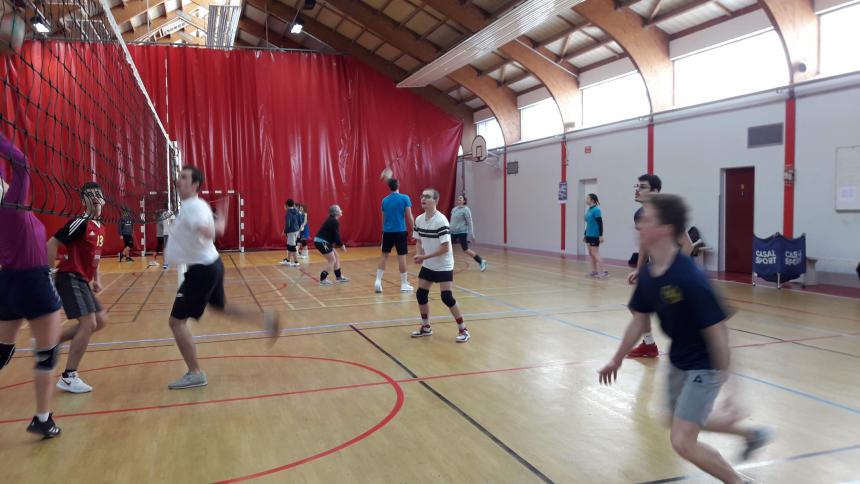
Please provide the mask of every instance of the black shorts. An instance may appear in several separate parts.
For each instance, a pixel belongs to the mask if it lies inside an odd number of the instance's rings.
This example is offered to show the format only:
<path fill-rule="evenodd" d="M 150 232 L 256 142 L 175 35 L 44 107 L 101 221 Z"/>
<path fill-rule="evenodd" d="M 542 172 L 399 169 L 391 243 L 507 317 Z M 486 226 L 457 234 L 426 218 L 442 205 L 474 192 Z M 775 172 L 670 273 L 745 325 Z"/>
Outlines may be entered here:
<path fill-rule="evenodd" d="M 197 264 L 190 266 L 184 276 L 184 280 L 178 290 L 170 316 L 177 319 L 185 319 L 190 318 L 199 319 L 203 314 L 208 304 L 222 310 L 226 304 L 226 299 L 223 282 L 224 276 L 224 265 L 220 259 L 208 265 Z"/>
<path fill-rule="evenodd" d="M 422 267 L 419 273 L 419 278 L 431 282 L 438 283 L 449 282 L 453 282 L 453 270 L 447 271 L 434 271 L 422 266 Z"/>
<path fill-rule="evenodd" d="M 588 246 L 599 247 L 600 243 L 600 238 L 598 237 L 594 237 L 586 236 L 585 238 L 585 242 Z"/>
<path fill-rule="evenodd" d="M 122 235 L 124 246 L 125 247 L 133 248 L 134 247 L 133 236 L 131 235 Z"/>
<path fill-rule="evenodd" d="M 317 250 L 323 255 L 329 254 L 334 250 L 328 242 L 323 242 L 315 241 L 314 244 Z"/>
<path fill-rule="evenodd" d="M 32 320 L 57 311 L 61 308 L 61 302 L 50 276 L 50 271 L 48 267 L 35 268 L 19 270 L 7 269 L 0 270 L 0 321 L 12 321 L 22 319 Z"/>
<path fill-rule="evenodd" d="M 68 319 L 77 319 L 88 314 L 102 312 L 102 307 L 92 291 L 88 282 L 83 277 L 76 273 L 66 272 L 57 272 L 55 280 L 55 286 L 63 305 L 63 308 Z"/>
<path fill-rule="evenodd" d="M 459 243 L 463 251 L 469 250 L 468 234 L 451 234 L 451 241 L 452 245 Z"/>
<path fill-rule="evenodd" d="M 396 248 L 397 255 L 408 255 L 408 241 L 407 232 L 383 232 L 381 251 L 387 254 L 391 252 L 392 248 Z"/>
<path fill-rule="evenodd" d="M 157 237 L 157 240 L 156 253 L 161 252 L 163 252 L 164 248 L 166 244 L 166 236 L 160 236 L 162 237 Z"/>
<path fill-rule="evenodd" d="M 301 237 L 297 240 L 297 244 L 303 246 L 307 246 L 307 238 L 303 237 Z"/>

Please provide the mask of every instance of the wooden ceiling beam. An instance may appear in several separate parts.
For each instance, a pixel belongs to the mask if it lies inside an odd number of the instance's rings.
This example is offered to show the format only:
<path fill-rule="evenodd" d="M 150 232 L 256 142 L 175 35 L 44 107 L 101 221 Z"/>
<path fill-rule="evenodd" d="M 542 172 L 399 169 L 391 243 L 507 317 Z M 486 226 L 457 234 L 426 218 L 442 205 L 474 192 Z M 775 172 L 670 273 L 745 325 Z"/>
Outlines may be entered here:
<path fill-rule="evenodd" d="M 581 122 L 581 95 L 576 74 L 569 69 L 576 69 L 572 65 L 566 66 L 559 65 L 554 59 L 555 55 L 548 50 L 542 51 L 535 49 L 531 39 L 523 36 L 499 47 L 499 51 L 525 68 L 546 87 L 556 102 L 566 127 L 571 128 Z M 462 5 L 455 0 L 425 0 L 426 4 L 462 25 L 474 33 L 479 31 L 491 24 L 492 20 L 481 10 L 473 6 Z M 492 107 L 488 101 L 487 106 Z"/>
<path fill-rule="evenodd" d="M 819 71 L 819 24 L 812 0 L 759 0 L 758 2 L 764 9 L 780 38 L 784 49 L 792 83 L 808 79 L 817 75 Z"/>
<path fill-rule="evenodd" d="M 268 42 L 280 48 L 289 49 L 303 49 L 303 46 L 282 34 L 274 32 L 266 27 L 246 17 L 242 17 L 239 22 L 238 28 L 243 31 L 260 39 Z"/>
<path fill-rule="evenodd" d="M 658 112 L 671 108 L 673 104 L 674 71 L 669 55 L 669 37 L 658 28 L 644 29 L 644 19 L 630 9 L 616 9 L 613 0 L 590 0 L 573 7 L 576 12 L 604 31 L 624 49 L 642 76 L 646 87 L 652 112 Z"/>
<path fill-rule="evenodd" d="M 311 36 L 340 52 L 353 57 L 395 82 L 402 80 L 407 74 L 404 70 L 375 55 L 349 38 L 331 29 L 314 19 L 304 16 L 304 30 Z M 411 89 L 411 91 L 448 113 L 462 120 L 468 124 L 472 124 L 472 113 L 467 107 L 459 105 L 456 101 L 431 86 L 423 88 Z M 251 5 L 278 18 L 288 24 L 296 15 L 296 10 L 279 1 L 261 0 L 245 0 L 247 4 Z"/>

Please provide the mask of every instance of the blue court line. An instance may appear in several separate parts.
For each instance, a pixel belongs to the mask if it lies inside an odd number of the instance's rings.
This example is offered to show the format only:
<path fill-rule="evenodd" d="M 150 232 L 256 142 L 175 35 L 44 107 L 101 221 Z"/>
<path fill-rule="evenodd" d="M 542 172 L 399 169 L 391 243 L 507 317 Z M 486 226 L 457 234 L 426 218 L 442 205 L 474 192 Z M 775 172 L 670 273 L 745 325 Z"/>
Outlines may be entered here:
<path fill-rule="evenodd" d="M 831 449 L 800 454 L 783 458 L 774 459 L 760 462 L 741 465 L 735 468 L 741 470 L 760 468 L 772 465 L 785 463 L 844 452 L 854 450 L 860 449 L 860 443 L 854 445 Z M 693 477 L 699 477 L 699 475 L 692 476 L 680 476 L 649 481 L 642 482 L 638 484 L 660 484 L 683 481 Z M 703 476 L 706 474 L 699 474 Z"/>
<path fill-rule="evenodd" d="M 808 393 L 765 380 L 736 372 L 731 372 L 735 375 L 762 384 L 766 385 L 831 406 L 860 415 L 860 409 L 833 401 Z M 553 321 L 559 322 L 568 326 L 613 339 L 619 342 L 622 338 L 591 328 L 567 321 L 552 315 L 543 314 L 539 311 L 534 311 L 540 316 Z M 472 290 L 458 285 L 453 285 L 459 289 L 485 299 L 490 300 L 517 310 L 524 311 L 527 309 L 507 301 Z"/>

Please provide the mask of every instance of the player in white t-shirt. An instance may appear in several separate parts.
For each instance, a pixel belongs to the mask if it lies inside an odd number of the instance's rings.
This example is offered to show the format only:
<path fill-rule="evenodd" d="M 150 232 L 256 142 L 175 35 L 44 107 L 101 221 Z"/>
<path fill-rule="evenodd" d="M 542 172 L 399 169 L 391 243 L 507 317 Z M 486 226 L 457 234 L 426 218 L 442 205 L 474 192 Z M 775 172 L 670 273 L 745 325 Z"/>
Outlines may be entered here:
<path fill-rule="evenodd" d="M 417 241 L 417 253 L 414 257 L 414 262 L 422 265 L 419 275 L 419 288 L 416 292 L 422 323 L 420 328 L 412 333 L 412 337 L 421 337 L 433 335 L 429 319 L 429 290 L 433 283 L 440 283 L 441 301 L 448 306 L 458 325 L 459 331 L 456 341 L 461 344 L 469 341 L 470 335 L 464 323 L 461 311 L 452 293 L 454 261 L 451 240 L 449 223 L 446 217 L 436 209 L 440 193 L 432 187 L 424 190 L 421 196 L 421 205 L 424 212 L 415 220 L 413 236 Z"/>
<path fill-rule="evenodd" d="M 165 252 L 165 260 L 172 265 L 186 264 L 188 268 L 178 290 L 170 316 L 169 323 L 178 347 L 188 367 L 188 371 L 184 376 L 168 385 L 168 389 L 181 389 L 205 386 L 208 382 L 205 375 L 200 369 L 193 338 L 186 324 L 188 318 L 200 319 L 208 305 L 241 321 L 252 321 L 261 315 L 227 306 L 223 282 L 224 267 L 214 243 L 215 236 L 223 234 L 228 216 L 228 206 L 224 203 L 218 207 L 219 214 L 217 220 L 208 203 L 197 196 L 204 179 L 202 172 L 194 166 L 184 166 L 177 184 L 177 189 L 182 201 L 179 215 L 172 224 Z M 262 316 L 262 323 L 274 339 L 279 333 L 278 314 L 267 310 Z"/>

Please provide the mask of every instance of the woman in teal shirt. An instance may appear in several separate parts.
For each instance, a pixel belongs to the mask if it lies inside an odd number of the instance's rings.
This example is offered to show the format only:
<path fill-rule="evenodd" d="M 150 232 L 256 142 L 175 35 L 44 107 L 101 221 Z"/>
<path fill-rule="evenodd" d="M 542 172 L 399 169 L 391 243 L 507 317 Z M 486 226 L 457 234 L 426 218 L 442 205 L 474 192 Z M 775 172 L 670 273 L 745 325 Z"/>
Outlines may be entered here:
<path fill-rule="evenodd" d="M 608 277 L 608 271 L 606 271 L 599 253 L 599 246 L 603 241 L 603 221 L 598 196 L 593 193 L 589 193 L 586 198 L 587 210 L 585 216 L 586 227 L 584 235 L 584 241 L 587 247 L 592 266 L 592 271 L 586 276 L 592 278 L 598 278 L 602 279 Z"/>

